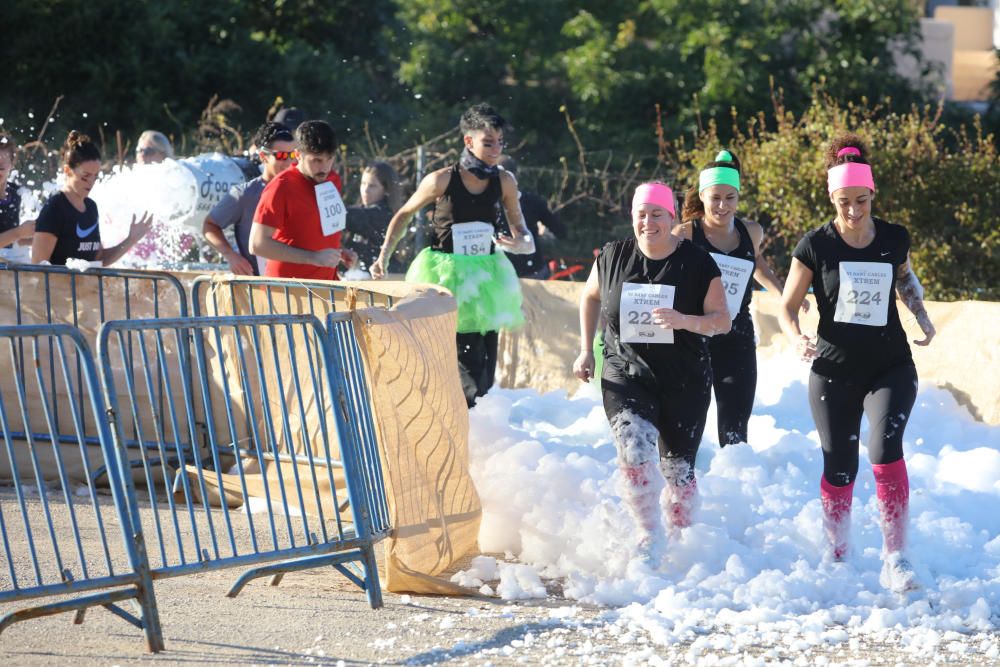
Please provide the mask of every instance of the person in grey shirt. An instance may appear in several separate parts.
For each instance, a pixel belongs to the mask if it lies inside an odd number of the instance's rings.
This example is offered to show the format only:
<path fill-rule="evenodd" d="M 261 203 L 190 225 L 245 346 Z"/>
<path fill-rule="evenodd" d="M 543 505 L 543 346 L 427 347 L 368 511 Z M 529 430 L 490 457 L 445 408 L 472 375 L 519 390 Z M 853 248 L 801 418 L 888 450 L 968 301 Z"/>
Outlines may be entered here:
<path fill-rule="evenodd" d="M 267 122 L 258 129 L 253 139 L 253 145 L 256 149 L 263 167 L 263 174 L 245 183 L 237 184 L 213 207 L 203 224 L 203 236 L 227 261 L 232 272 L 238 275 L 262 275 L 264 260 L 253 255 L 249 249 L 249 237 L 255 211 L 263 189 L 270 180 L 293 164 L 295 149 L 294 137 L 289 129 L 280 123 Z M 233 249 L 223 233 L 223 229 L 235 225 L 236 250 Z"/>

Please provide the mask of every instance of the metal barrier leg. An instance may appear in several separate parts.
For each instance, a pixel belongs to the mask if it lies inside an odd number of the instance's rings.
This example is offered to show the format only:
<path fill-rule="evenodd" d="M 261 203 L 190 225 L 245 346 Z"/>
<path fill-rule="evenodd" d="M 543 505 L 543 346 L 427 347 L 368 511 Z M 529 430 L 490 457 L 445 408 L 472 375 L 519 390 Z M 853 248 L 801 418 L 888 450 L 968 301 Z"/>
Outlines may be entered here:
<path fill-rule="evenodd" d="M 136 598 L 136 590 L 132 588 L 126 588 L 54 603 L 45 604 L 11 612 L 0 617 L 0 633 L 15 623 L 31 619 L 64 613 L 68 611 L 81 610 L 94 606 L 107 606 L 117 602 Z M 125 618 L 133 624 L 137 624 L 137 618 Z"/>
<path fill-rule="evenodd" d="M 383 607 L 383 602 L 374 549 L 374 545 L 369 545 L 361 548 L 363 558 L 362 563 L 365 575 L 364 582 L 364 588 L 370 605 L 372 609 L 378 609 Z"/>
<path fill-rule="evenodd" d="M 165 645 L 151 578 L 148 568 L 148 560 L 142 558 L 147 567 L 140 572 L 140 581 L 137 585 L 137 600 L 140 606 L 142 615 L 142 628 L 144 632 L 148 651 L 153 653 L 157 653 L 165 649 Z"/>
<path fill-rule="evenodd" d="M 278 577 L 287 573 L 329 565 L 336 566 L 344 563 L 358 560 L 359 556 L 363 556 L 362 550 L 353 550 L 351 551 L 321 555 L 281 562 L 254 568 L 243 573 L 237 580 L 227 594 L 227 597 L 236 597 L 249 582 L 255 579 L 270 576 Z M 361 582 L 355 576 L 347 576 L 355 583 L 364 588 Z"/>

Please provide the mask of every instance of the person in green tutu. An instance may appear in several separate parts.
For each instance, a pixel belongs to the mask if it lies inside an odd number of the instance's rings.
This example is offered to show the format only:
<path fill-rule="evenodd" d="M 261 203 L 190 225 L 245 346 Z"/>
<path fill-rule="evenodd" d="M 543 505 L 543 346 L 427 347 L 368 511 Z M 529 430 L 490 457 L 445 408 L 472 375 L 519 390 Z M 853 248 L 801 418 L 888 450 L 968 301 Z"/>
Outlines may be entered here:
<path fill-rule="evenodd" d="M 529 254 L 535 252 L 534 240 L 522 219 L 515 176 L 498 166 L 504 149 L 504 132 L 509 124 L 488 104 L 478 104 L 463 112 L 460 123 L 464 148 L 458 163 L 432 172 L 423 179 L 415 192 L 391 220 L 379 256 L 369 269 L 373 277 L 380 280 L 385 274 L 385 269 L 412 216 L 429 204 L 434 203 L 430 245 L 419 253 L 406 273 L 406 281 L 442 285 L 454 295 L 458 305 L 457 341 L 460 376 L 468 405 L 472 407 L 478 397 L 485 395 L 494 382 L 499 330 L 516 328 L 523 324 L 522 297 L 515 269 L 504 253 Z M 500 233 L 501 207 L 506 214 L 511 234 Z"/>

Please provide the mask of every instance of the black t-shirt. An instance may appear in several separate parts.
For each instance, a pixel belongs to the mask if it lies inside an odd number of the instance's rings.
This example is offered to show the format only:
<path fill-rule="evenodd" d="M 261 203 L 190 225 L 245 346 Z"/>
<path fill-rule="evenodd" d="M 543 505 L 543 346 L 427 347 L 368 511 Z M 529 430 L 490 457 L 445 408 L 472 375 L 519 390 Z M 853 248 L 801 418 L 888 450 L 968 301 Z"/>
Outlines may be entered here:
<path fill-rule="evenodd" d="M 657 260 L 646 257 L 639 249 L 635 237 L 609 243 L 602 249 L 596 261 L 601 292 L 602 314 L 606 323 L 605 334 L 606 341 L 605 356 L 608 364 L 628 374 L 628 363 L 634 363 L 633 356 L 639 357 L 659 380 L 669 381 L 673 375 L 701 377 L 710 363 L 706 337 L 686 330 L 674 330 L 674 343 L 621 343 L 620 308 L 623 283 L 670 285 L 675 287 L 673 309 L 681 313 L 691 315 L 704 315 L 704 300 L 712 280 L 721 276 L 720 270 L 707 252 L 686 240 L 681 240 L 674 252 L 666 258 Z"/>
<path fill-rule="evenodd" d="M 5 185 L 5 190 L 0 198 L 0 233 L 8 231 L 13 229 L 19 225 L 19 220 L 21 200 L 17 186 L 13 183 L 9 181 Z"/>
<path fill-rule="evenodd" d="M 752 239 L 744 223 L 740 219 L 734 218 L 734 225 L 740 239 L 737 247 L 731 251 L 725 252 L 720 250 L 711 244 L 704 232 L 702 220 L 698 219 L 692 221 L 692 242 L 710 253 L 714 253 L 755 263 L 756 257 Z M 743 290 L 738 315 L 733 319 L 731 331 L 725 336 L 753 341 L 755 337 L 752 319 L 749 309 L 752 297 L 753 287 L 752 267 L 751 274 Z M 728 289 L 738 290 L 738 285 L 727 281 L 727 276 L 723 276 L 724 287 L 727 291 L 727 301 L 729 298 Z"/>
<path fill-rule="evenodd" d="M 894 367 L 912 362 L 909 345 L 899 319 L 895 296 L 897 268 L 907 260 L 910 244 L 908 232 L 904 227 L 873 218 L 876 236 L 867 247 L 860 249 L 850 246 L 841 238 L 832 221 L 810 232 L 801 240 L 792 255 L 813 272 L 812 286 L 817 303 L 820 318 L 818 332 L 817 356 L 812 367 L 816 373 L 827 377 L 865 382 Z M 842 274 L 853 282 L 842 290 Z"/>
<path fill-rule="evenodd" d="M 49 261 L 53 265 L 65 265 L 67 258 L 75 258 L 90 261 L 96 261 L 102 248 L 101 244 L 98 213 L 96 203 L 89 198 L 85 199 L 85 212 L 80 212 L 71 204 L 64 193 L 60 192 L 51 197 L 43 207 L 37 219 L 35 231 L 50 233 L 58 238 Z"/>

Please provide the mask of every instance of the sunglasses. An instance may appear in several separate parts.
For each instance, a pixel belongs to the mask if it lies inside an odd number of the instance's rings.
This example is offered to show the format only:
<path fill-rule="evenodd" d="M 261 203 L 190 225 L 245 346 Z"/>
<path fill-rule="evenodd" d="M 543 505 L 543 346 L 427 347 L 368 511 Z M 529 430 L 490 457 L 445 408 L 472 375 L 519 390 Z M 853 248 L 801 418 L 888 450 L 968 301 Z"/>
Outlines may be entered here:
<path fill-rule="evenodd" d="M 278 161 L 282 161 L 294 159 L 298 157 L 297 151 L 274 151 L 263 148 L 262 152 L 273 157 Z"/>
<path fill-rule="evenodd" d="M 152 147 L 147 147 L 143 148 L 136 148 L 136 155 L 140 154 L 146 156 L 154 154 L 164 152 L 159 149 Z"/>

